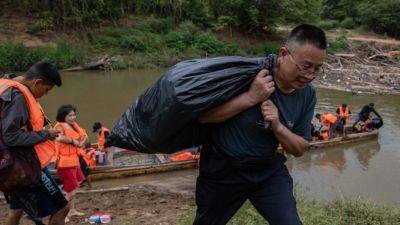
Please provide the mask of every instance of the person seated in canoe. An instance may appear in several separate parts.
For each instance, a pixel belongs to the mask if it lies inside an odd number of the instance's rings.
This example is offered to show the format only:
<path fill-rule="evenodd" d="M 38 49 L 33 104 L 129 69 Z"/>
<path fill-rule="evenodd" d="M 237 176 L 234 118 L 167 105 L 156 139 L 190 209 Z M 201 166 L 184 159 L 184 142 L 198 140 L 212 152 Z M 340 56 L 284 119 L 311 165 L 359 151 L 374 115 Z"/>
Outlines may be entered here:
<path fill-rule="evenodd" d="M 94 169 L 96 166 L 96 154 L 97 150 L 92 144 L 88 142 L 85 146 L 85 156 L 84 158 L 87 165 L 90 169 Z"/>
<path fill-rule="evenodd" d="M 367 132 L 369 131 L 368 126 L 367 128 L 366 122 L 360 121 L 359 121 L 355 123 L 353 127 L 353 131 L 358 133 Z"/>
<path fill-rule="evenodd" d="M 96 148 L 92 147 L 91 143 L 87 142 L 85 145 L 85 149 L 83 151 L 83 149 L 79 151 L 79 155 L 80 167 L 85 178 L 85 179 L 82 183 L 86 182 L 87 183 L 89 188 L 91 189 L 92 185 L 91 186 L 90 171 L 96 167 L 96 157 L 95 159 Z"/>
<path fill-rule="evenodd" d="M 99 151 L 103 151 L 105 154 L 105 163 L 109 165 L 113 165 L 113 153 L 112 148 L 104 148 L 104 143 L 105 145 L 106 140 L 110 133 L 110 130 L 106 128 L 99 122 L 95 122 L 93 125 L 93 133 L 96 133 L 98 145 L 98 149 Z"/>
<path fill-rule="evenodd" d="M 320 135 L 320 130 L 318 129 L 316 129 L 316 127 L 321 128 L 321 125 L 319 126 L 313 123 L 311 123 L 311 133 L 312 141 L 322 140 L 321 133 Z"/>
<path fill-rule="evenodd" d="M 367 131 L 373 129 L 379 129 L 382 125 L 383 127 L 383 122 L 382 118 L 379 113 L 378 113 L 374 107 L 374 103 L 370 103 L 370 104 L 364 106 L 358 115 L 357 119 L 353 125 L 353 129 L 358 132 L 361 132 L 358 130 L 362 130 Z M 371 116 L 371 112 L 375 114 L 376 118 Z M 365 126 L 365 129 L 361 129 L 362 126 Z M 364 123 L 359 123 L 362 122 Z"/>
<path fill-rule="evenodd" d="M 370 104 L 364 106 L 358 115 L 356 122 L 360 121 L 365 122 L 369 119 L 370 119 L 371 113 L 371 112 L 375 114 L 377 118 L 381 118 L 380 114 L 376 111 L 374 107 L 374 103 L 370 103 Z"/>
<path fill-rule="evenodd" d="M 351 112 L 349 106 L 348 108 L 347 104 L 343 104 L 337 108 L 336 112 L 338 116 L 339 121 L 338 122 L 338 127 L 342 132 L 344 138 L 346 135 L 346 125 L 349 121 L 350 116 Z"/>
<path fill-rule="evenodd" d="M 334 137 L 335 130 L 339 120 L 338 121 L 338 117 L 335 115 L 330 113 L 326 113 L 322 114 L 317 113 L 315 116 L 321 124 L 321 127 L 319 128 L 321 137 L 322 137 L 322 140 L 326 140 L 331 139 Z"/>

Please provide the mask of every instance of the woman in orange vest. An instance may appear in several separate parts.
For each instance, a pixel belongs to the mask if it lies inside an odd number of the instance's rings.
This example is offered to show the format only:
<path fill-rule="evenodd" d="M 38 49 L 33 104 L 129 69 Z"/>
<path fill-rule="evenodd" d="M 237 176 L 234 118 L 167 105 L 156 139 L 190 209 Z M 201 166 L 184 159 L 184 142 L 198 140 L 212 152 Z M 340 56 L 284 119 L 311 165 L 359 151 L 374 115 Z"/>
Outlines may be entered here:
<path fill-rule="evenodd" d="M 77 211 L 74 204 L 74 196 L 84 178 L 84 176 L 81 170 L 79 160 L 79 155 L 85 154 L 83 149 L 87 140 L 87 136 L 85 130 L 80 127 L 76 122 L 76 109 L 71 105 L 63 105 L 58 109 L 57 118 L 56 117 L 58 123 L 54 127 L 61 132 L 60 137 L 56 139 L 57 159 L 56 164 L 57 172 L 64 186 L 64 190 L 67 198 L 71 204 L 71 208 L 68 216 L 83 216 L 84 214 Z"/>
<path fill-rule="evenodd" d="M 343 136 L 346 136 L 345 127 L 349 120 L 349 119 L 351 112 L 347 104 L 343 104 L 337 109 L 337 113 L 339 117 L 339 122 L 340 122 L 342 126 Z"/>

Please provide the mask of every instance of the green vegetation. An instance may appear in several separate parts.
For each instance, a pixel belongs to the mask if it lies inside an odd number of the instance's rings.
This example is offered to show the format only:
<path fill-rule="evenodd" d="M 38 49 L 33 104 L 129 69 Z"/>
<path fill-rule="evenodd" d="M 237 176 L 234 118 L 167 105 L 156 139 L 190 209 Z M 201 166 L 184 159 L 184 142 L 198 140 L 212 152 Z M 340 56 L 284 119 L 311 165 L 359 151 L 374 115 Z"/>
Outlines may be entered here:
<path fill-rule="evenodd" d="M 66 42 L 62 41 L 56 47 L 52 46 L 40 47 L 31 48 L 24 46 L 22 42 L 15 43 L 11 42 L 6 43 L 4 46 L 0 46 L 0 70 L 23 71 L 27 69 L 36 62 L 42 60 L 48 61 L 56 64 L 60 68 L 65 68 L 74 65 L 79 64 L 84 62 L 86 55 L 85 49 L 81 46 L 82 47 L 73 47 Z"/>
<path fill-rule="evenodd" d="M 73 33 L 74 39 L 84 40 L 78 44 L 63 41 L 56 46 L 29 48 L 18 42 L 0 43 L 0 70 L 25 70 L 32 62 L 43 59 L 51 61 L 63 68 L 89 61 L 89 56 L 101 54 L 117 54 L 123 56 L 129 67 L 166 67 L 184 59 L 225 55 L 256 55 L 260 56 L 270 53 L 277 53 L 281 44 L 279 40 L 272 42 L 266 38 L 277 34 L 277 25 L 283 24 L 296 25 L 300 23 L 313 23 L 324 29 L 349 28 L 366 28 L 389 36 L 400 37 L 400 0 L 360 0 L 356 1 L 344 0 L 333 1 L 329 0 L 273 0 L 269 1 L 227 0 L 182 0 L 176 1 L 142 0 L 133 1 L 117 0 L 65 0 L 61 1 L 43 0 L 5 0 L 0 2 L 0 17 L 9 17 L 13 15 L 29 15 L 31 21 L 27 29 L 28 33 L 36 35 L 49 34 L 59 32 L 69 34 Z M 349 47 L 344 34 L 331 40 L 329 52 L 343 52 Z M 259 41 L 254 44 L 244 48 L 242 42 L 243 38 L 250 37 Z M 0 24 L 0 30 L 4 32 L 14 29 L 18 24 Z"/>
<path fill-rule="evenodd" d="M 342 34 L 336 37 L 332 40 L 329 40 L 329 42 L 328 51 L 331 52 L 335 53 L 336 52 L 344 52 L 349 48 L 349 44 L 347 42 L 346 35 L 347 34 L 343 33 Z"/>
<path fill-rule="evenodd" d="M 237 39 L 227 43 L 220 40 L 212 33 L 204 30 L 190 21 L 185 21 L 175 26 L 173 18 L 167 18 L 159 19 L 152 18 L 139 22 L 136 26 L 129 28 L 112 28 L 93 34 L 88 34 L 91 45 L 94 52 L 99 52 L 110 51 L 116 54 L 127 55 L 129 67 L 142 68 L 163 67 L 168 66 L 185 59 L 223 55 L 264 55 L 268 53 L 277 53 L 279 49 L 280 45 L 271 42 L 267 42 L 244 49 L 239 47 Z"/>
<path fill-rule="evenodd" d="M 382 206 L 363 200 L 354 201 L 352 200 L 338 200 L 328 203 L 319 203 L 314 201 L 306 200 L 302 198 L 298 199 L 297 205 L 303 224 L 308 225 L 390 225 L 396 225 L 400 224 L 400 213 L 399 209 Z M 243 206 L 230 221 L 229 224 L 253 225 L 262 224 L 266 224 L 265 220 L 261 217 L 250 203 L 246 202 Z M 192 224 L 195 214 L 194 210 L 181 216 L 178 220 L 177 225 L 185 225 Z"/>
<path fill-rule="evenodd" d="M 343 0 L 335 1 L 325 0 L 323 10 L 321 16 L 322 19 L 330 19 L 330 21 L 335 21 L 339 22 L 333 27 L 343 27 L 347 28 L 362 27 L 369 29 L 382 34 L 386 34 L 390 36 L 400 38 L 400 24 L 397 22 L 400 21 L 400 0 L 360 0 L 356 1 L 350 0 Z"/>
<path fill-rule="evenodd" d="M 2 46 L 0 44 L 0 70 L 25 70 L 36 61 L 41 60 L 46 60 L 57 64 L 59 68 L 64 68 L 89 61 L 89 56 L 103 54 L 123 55 L 128 66 L 134 68 L 146 68 L 167 67 L 186 59 L 226 55 L 255 55 L 262 56 L 271 53 L 277 53 L 281 45 L 270 42 L 261 43 L 247 48 L 240 48 L 237 40 L 234 39 L 230 42 L 224 42 L 211 32 L 203 29 L 199 26 L 190 21 L 184 21 L 178 24 L 171 18 L 157 18 L 151 17 L 146 19 L 141 18 L 138 23 L 131 27 L 120 27 L 112 26 L 107 28 L 85 32 L 86 48 L 81 45 L 77 46 L 63 41 L 58 43 L 56 47 L 52 46 L 30 48 L 23 45 L 22 42 L 9 42 Z"/>
<path fill-rule="evenodd" d="M 339 27 L 350 28 L 362 26 L 380 33 L 395 37 L 400 37 L 400 12 L 400 0 L 302 0 L 274 0 L 264 1 L 256 0 L 252 1 L 246 0 L 178 0 L 174 1 L 144 0 L 129 1 L 123 0 L 82 0 L 78 1 L 72 0 L 55 1 L 51 0 L 3 0 L 0 4 L 0 12 L 4 15 L 10 15 L 9 11 L 34 16 L 36 20 L 31 27 L 32 32 L 44 31 L 54 29 L 78 29 L 93 27 L 98 27 L 105 24 L 118 24 L 121 19 L 131 16 L 150 15 L 157 17 L 171 16 L 174 22 L 178 23 L 188 20 L 203 28 L 212 28 L 217 30 L 225 27 L 237 29 L 253 34 L 261 33 L 267 31 L 273 31 L 276 24 L 289 23 L 295 24 L 304 23 L 315 23 L 326 29 Z"/>

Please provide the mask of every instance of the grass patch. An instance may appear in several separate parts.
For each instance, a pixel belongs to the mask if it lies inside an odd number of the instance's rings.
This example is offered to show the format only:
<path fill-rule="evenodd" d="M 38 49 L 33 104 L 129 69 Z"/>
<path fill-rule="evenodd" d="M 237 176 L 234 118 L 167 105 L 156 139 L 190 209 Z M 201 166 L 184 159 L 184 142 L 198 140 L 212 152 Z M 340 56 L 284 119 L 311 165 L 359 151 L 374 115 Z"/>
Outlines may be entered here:
<path fill-rule="evenodd" d="M 82 46 L 73 46 L 68 43 L 64 41 L 60 41 L 56 46 L 34 47 L 27 47 L 21 42 L 7 42 L 4 46 L 0 46 L 0 70 L 15 71 L 23 71 L 27 70 L 30 66 L 37 62 L 42 60 L 50 62 L 55 64 L 60 69 L 75 65 L 80 64 L 84 62 L 86 58 L 86 49 Z"/>
<path fill-rule="evenodd" d="M 341 35 L 337 37 L 332 40 L 329 41 L 328 51 L 331 52 L 335 53 L 338 52 L 342 52 L 346 51 L 349 47 L 349 45 L 346 38 L 345 34 L 341 34 Z"/>
<path fill-rule="evenodd" d="M 398 208 L 392 208 L 376 204 L 366 200 L 337 200 L 333 202 L 325 203 L 321 203 L 304 199 L 300 197 L 297 204 L 300 216 L 304 225 L 310 225 L 400 225 L 400 212 Z M 266 224 L 266 222 L 258 213 L 250 203 L 246 202 L 242 207 L 235 215 L 228 224 L 232 225 L 236 224 L 247 225 Z M 195 214 L 194 209 L 178 218 L 177 225 L 187 225 L 192 224 Z"/>

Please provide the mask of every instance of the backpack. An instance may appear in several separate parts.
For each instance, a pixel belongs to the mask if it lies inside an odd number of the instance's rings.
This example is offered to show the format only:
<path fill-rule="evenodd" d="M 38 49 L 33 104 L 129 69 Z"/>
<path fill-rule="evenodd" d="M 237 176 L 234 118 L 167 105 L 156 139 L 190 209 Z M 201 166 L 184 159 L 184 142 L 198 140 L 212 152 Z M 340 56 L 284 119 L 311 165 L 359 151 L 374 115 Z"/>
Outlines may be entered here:
<path fill-rule="evenodd" d="M 30 159 L 28 157 L 24 157 L 24 154 L 18 154 L 12 149 L 4 144 L 2 133 L 0 132 L 0 190 L 6 194 L 18 194 L 38 185 L 40 181 L 41 169 L 40 162 L 34 153 L 35 157 Z M 2 117 L 2 113 L 4 102 L 0 102 L 0 120 L 1 122 Z M 0 121 L 0 131 L 2 130 L 1 123 Z M 27 148 L 26 151 L 30 151 Z M 33 152 L 33 146 L 32 149 Z"/>

